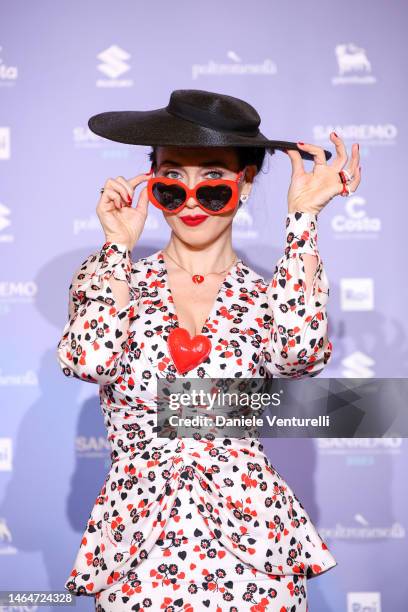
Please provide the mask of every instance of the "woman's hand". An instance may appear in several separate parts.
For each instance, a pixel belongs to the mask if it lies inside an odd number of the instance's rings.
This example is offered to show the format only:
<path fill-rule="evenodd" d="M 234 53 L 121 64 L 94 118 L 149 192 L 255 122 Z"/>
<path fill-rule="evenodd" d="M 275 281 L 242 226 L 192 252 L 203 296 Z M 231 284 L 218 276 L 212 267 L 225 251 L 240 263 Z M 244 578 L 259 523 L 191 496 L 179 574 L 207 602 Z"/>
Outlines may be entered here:
<path fill-rule="evenodd" d="M 150 177 L 146 174 L 142 174 L 128 180 L 121 176 L 115 179 L 109 178 L 105 183 L 103 192 L 96 208 L 96 212 L 105 233 L 106 241 L 124 243 L 131 251 L 142 233 L 147 216 L 148 201 L 147 187 L 144 187 L 139 196 L 136 207 L 132 207 L 132 202 L 134 191 L 136 186 Z"/>
<path fill-rule="evenodd" d="M 318 214 L 334 196 L 339 195 L 343 189 L 343 185 L 338 173 L 343 170 L 348 160 L 347 151 L 342 139 L 331 132 L 330 137 L 335 146 L 337 154 L 329 166 L 326 160 L 323 148 L 312 144 L 297 144 L 299 148 L 315 156 L 314 161 L 314 166 L 311 172 L 305 172 L 302 157 L 298 151 L 289 149 L 286 151 L 291 159 L 292 165 L 292 178 L 288 193 L 288 203 L 289 213 L 298 211 Z M 348 185 L 349 189 L 354 192 L 357 188 L 361 179 L 361 169 L 359 165 L 359 146 L 355 142 L 352 146 L 352 154 L 350 164 L 346 169 L 353 178 Z"/>

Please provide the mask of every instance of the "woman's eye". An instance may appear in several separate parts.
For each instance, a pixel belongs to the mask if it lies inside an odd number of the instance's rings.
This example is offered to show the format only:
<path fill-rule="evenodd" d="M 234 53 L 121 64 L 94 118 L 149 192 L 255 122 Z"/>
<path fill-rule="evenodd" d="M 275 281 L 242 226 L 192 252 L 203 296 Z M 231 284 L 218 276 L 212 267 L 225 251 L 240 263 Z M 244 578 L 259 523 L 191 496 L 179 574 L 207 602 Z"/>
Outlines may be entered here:
<path fill-rule="evenodd" d="M 220 171 L 208 171 L 205 176 L 210 179 L 218 179 L 222 177 L 223 173 Z M 165 176 L 174 179 L 178 179 L 180 178 L 180 174 L 176 171 L 166 171 L 164 175 Z M 210 175 L 214 175 L 214 174 L 219 176 L 207 176 Z M 176 176 L 168 176 L 170 175 L 178 175 Z"/>
<path fill-rule="evenodd" d="M 179 174 L 178 172 L 174 171 L 168 171 L 166 172 L 165 172 L 164 176 L 166 176 L 166 177 L 170 174 Z M 179 177 L 169 176 L 169 178 L 177 178 Z"/>
<path fill-rule="evenodd" d="M 207 173 L 207 175 L 210 174 L 218 174 L 219 176 L 215 177 L 213 176 L 208 178 L 213 179 L 218 179 L 222 177 L 223 175 L 223 173 L 219 171 L 211 171 Z"/>

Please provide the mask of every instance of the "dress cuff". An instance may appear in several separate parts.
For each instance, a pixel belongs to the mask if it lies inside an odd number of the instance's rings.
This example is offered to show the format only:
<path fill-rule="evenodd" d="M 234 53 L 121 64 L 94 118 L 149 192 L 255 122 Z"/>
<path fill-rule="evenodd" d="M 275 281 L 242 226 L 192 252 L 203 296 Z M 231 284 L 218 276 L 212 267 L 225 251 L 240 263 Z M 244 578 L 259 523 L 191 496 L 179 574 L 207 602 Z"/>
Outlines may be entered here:
<path fill-rule="evenodd" d="M 130 285 L 131 277 L 131 252 L 124 243 L 112 242 L 105 242 L 100 251 L 97 268 L 95 272 L 99 273 L 114 270 L 114 277 L 122 280 L 127 280 Z"/>
<path fill-rule="evenodd" d="M 139 289 L 132 287 L 131 276 L 132 263 L 131 260 L 131 252 L 124 243 L 110 242 L 105 242 L 99 252 L 95 254 L 95 259 L 93 265 L 78 274 L 74 288 L 76 297 L 82 302 L 91 299 L 100 301 L 116 310 L 110 314 L 118 314 L 127 313 L 131 318 L 134 314 L 134 308 L 138 302 L 140 294 Z M 108 279 L 112 274 L 115 279 L 126 281 L 129 288 L 130 300 L 128 304 L 121 309 L 117 309 L 115 298 Z"/>
<path fill-rule="evenodd" d="M 286 219 L 286 245 L 285 252 L 286 256 L 291 257 L 296 253 L 305 253 L 313 255 L 318 255 L 317 240 L 317 214 L 296 211 L 298 212 L 288 213 Z"/>

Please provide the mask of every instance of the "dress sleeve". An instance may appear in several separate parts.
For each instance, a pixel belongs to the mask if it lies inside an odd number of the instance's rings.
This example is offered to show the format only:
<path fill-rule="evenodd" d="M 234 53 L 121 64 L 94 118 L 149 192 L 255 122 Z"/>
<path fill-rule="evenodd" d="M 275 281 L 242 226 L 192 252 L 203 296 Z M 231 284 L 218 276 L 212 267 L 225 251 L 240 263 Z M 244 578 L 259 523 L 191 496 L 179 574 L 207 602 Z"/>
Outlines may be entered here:
<path fill-rule="evenodd" d="M 284 254 L 278 261 L 272 278 L 267 288 L 267 305 L 270 313 L 268 331 L 263 352 L 264 356 L 264 365 L 273 376 L 297 378 L 305 376 L 315 376 L 327 365 L 332 353 L 332 344 L 328 338 L 328 325 L 326 309 L 329 295 L 329 283 L 317 245 L 317 215 L 311 213 L 296 212 L 287 214 L 286 223 L 286 246 Z M 303 257 L 305 253 L 317 256 L 317 266 L 313 279 L 311 292 L 307 304 L 305 300 L 306 277 Z"/>
<path fill-rule="evenodd" d="M 126 348 L 130 323 L 137 316 L 140 290 L 132 285 L 132 271 L 131 252 L 123 243 L 106 242 L 99 251 L 88 256 L 73 276 L 69 289 L 69 307 L 68 318 L 57 346 L 57 358 L 63 373 L 67 376 L 102 385 L 114 382 L 120 374 L 120 360 Z M 129 304 L 118 310 L 108 278 L 112 275 L 117 279 L 128 283 L 130 298 Z"/>

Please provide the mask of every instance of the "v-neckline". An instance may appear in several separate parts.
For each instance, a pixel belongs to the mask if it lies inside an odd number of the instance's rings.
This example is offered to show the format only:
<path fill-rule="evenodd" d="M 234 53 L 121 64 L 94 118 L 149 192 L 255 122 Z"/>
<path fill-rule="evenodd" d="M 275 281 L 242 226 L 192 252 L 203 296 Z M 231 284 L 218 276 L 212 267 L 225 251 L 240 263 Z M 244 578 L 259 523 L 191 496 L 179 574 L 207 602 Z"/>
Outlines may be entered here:
<path fill-rule="evenodd" d="M 214 319 L 217 306 L 219 302 L 218 299 L 227 288 L 227 284 L 236 271 L 238 264 L 243 263 L 242 259 L 238 258 L 235 262 L 229 269 L 225 275 L 222 282 L 219 287 L 211 308 L 201 329 L 197 335 L 205 335 L 207 327 Z M 177 313 L 174 298 L 169 281 L 168 275 L 168 271 L 165 260 L 163 256 L 163 249 L 159 249 L 155 254 L 156 259 L 160 265 L 163 272 L 161 279 L 164 283 L 168 299 L 170 305 L 169 310 L 172 319 L 177 327 L 181 327 L 179 317 Z"/>

